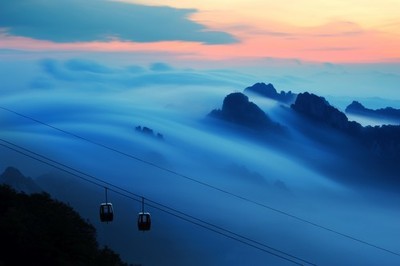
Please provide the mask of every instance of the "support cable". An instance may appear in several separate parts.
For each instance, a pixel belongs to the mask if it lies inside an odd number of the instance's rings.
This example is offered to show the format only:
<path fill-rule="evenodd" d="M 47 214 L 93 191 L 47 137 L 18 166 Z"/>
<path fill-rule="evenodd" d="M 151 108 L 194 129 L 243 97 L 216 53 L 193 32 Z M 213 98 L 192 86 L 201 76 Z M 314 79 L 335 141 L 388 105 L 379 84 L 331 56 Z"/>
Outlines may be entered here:
<path fill-rule="evenodd" d="M 152 200 L 146 198 L 150 203 L 145 203 L 143 197 L 119 187 L 108 183 L 115 188 L 106 188 L 106 191 L 109 190 L 115 193 L 135 201 L 142 203 L 142 210 L 144 210 L 144 204 L 155 209 L 171 215 L 175 217 L 213 232 L 224 236 L 228 238 L 249 246 L 274 256 L 285 260 L 297 265 L 305 265 L 299 262 L 302 262 L 311 265 L 317 265 L 313 263 L 290 254 L 271 247 L 259 242 L 210 223 L 190 215 Z M 85 174 L 85 173 L 46 157 L 30 151 L 29 150 L 7 141 L 0 139 L 1 142 L 0 145 L 15 152 L 52 167 L 76 177 L 99 187 L 103 187 L 103 184 L 98 182 L 109 183 L 97 178 L 93 181 L 80 175 L 84 175 L 92 178 L 91 175 Z M 128 196 L 126 193 L 132 194 Z"/>
<path fill-rule="evenodd" d="M 24 114 L 17 112 L 5 107 L 0 106 L 0 109 L 32 121 L 73 137 L 108 150 L 129 158 L 158 169 L 176 176 L 190 181 L 238 199 L 260 207 L 272 211 L 318 228 L 332 233 L 354 241 L 394 255 L 400 257 L 400 253 L 388 249 L 341 232 L 336 230 L 316 223 L 273 207 L 241 195 L 236 194 L 203 181 L 193 178 L 189 176 L 145 160 L 104 144 L 97 142 L 60 128 L 51 125 Z M 106 182 L 104 182 L 107 184 L 112 185 Z"/>

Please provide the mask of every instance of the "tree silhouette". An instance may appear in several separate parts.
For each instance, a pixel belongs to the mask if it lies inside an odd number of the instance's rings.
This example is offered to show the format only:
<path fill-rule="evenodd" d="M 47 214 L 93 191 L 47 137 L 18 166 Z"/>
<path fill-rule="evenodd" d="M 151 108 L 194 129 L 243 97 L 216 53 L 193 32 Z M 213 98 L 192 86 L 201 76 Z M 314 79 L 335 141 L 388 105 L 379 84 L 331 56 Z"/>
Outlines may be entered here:
<path fill-rule="evenodd" d="M 115 253 L 107 247 L 100 250 L 96 238 L 96 232 L 95 228 L 80 217 L 81 216 L 69 206 L 61 202 L 51 199 L 50 195 L 46 193 L 28 195 L 23 193 L 18 193 L 8 186 L 0 185 L 0 237 L 2 244 L 0 251 L 0 265 L 128 265 L 121 261 L 119 255 Z"/>

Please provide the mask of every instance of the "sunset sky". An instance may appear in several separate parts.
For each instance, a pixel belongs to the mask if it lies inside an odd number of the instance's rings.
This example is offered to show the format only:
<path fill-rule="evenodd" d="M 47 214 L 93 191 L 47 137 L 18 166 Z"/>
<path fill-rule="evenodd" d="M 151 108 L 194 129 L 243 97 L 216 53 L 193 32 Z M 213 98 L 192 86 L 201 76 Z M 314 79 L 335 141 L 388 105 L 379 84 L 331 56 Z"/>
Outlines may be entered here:
<path fill-rule="evenodd" d="M 400 59 L 400 18 L 398 14 L 400 2 L 388 0 L 378 1 L 324 1 L 310 0 L 298 2 L 288 1 L 231 0 L 227 1 L 213 1 L 209 0 L 195 1 L 151 0 L 142 1 L 124 0 L 132 6 L 119 2 L 106 2 L 97 0 L 83 1 L 56 1 L 52 3 L 40 0 L 16 1 L 2 0 L 0 24 L 1 30 L 1 48 L 42 50 L 47 49 L 58 50 L 139 51 L 148 53 L 159 51 L 175 53 L 179 56 L 190 54 L 189 57 L 212 59 L 236 59 L 268 57 L 291 58 L 310 61 L 327 62 L 392 62 Z"/>
<path fill-rule="evenodd" d="M 189 17 L 199 23 L 206 25 L 209 29 L 222 31 L 231 34 L 238 40 L 238 44 L 224 45 L 217 47 L 204 46 L 198 50 L 203 56 L 214 58 L 219 56 L 223 58 L 263 57 L 296 58 L 301 60 L 339 62 L 359 62 L 394 61 L 400 59 L 399 43 L 400 39 L 400 18 L 397 11 L 400 7 L 400 1 L 325 1 L 311 0 L 292 2 L 294 1 L 261 1 L 253 0 L 213 1 L 152 1 L 156 4 L 166 4 L 181 8 L 195 7 L 198 11 Z M 144 3 L 149 1 L 140 1 Z"/>
<path fill-rule="evenodd" d="M 241 67 L 249 67 L 256 72 L 261 69 L 282 68 L 289 64 L 285 72 L 274 73 L 274 75 L 304 77 L 307 72 L 309 80 L 312 76 L 306 68 L 315 64 L 322 67 L 318 71 L 326 72 L 327 66 L 331 71 L 333 66 L 342 66 L 342 73 L 350 73 L 353 77 L 345 79 L 339 87 L 351 81 L 361 82 L 375 74 L 373 83 L 388 85 L 392 91 L 387 97 L 394 98 L 398 93 L 393 91 L 400 80 L 399 64 L 400 60 L 400 19 L 398 12 L 400 8 L 400 1 L 384 0 L 321 1 L 317 0 L 294 1 L 250 0 L 200 0 L 186 1 L 164 0 L 128 0 L 116 1 L 94 0 L 59 0 L 55 1 L 35 0 L 2 0 L 0 4 L 0 57 L 8 59 L 34 52 L 36 58 L 59 58 L 68 54 L 72 57 L 80 57 L 83 53 L 86 57 L 103 58 L 110 54 L 116 55 L 114 61 L 129 59 L 149 63 L 162 61 L 171 65 L 189 68 L 220 68 L 229 69 Z M 306 67 L 292 69 L 293 64 L 306 65 Z M 359 88 L 373 89 L 361 84 Z"/>

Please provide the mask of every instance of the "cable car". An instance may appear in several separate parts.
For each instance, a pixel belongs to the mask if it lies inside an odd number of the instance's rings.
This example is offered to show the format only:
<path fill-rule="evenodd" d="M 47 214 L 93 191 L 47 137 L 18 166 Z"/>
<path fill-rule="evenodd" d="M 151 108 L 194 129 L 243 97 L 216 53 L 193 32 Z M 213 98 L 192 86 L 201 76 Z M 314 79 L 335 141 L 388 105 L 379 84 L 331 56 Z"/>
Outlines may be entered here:
<path fill-rule="evenodd" d="M 142 208 L 141 213 L 140 211 L 138 215 L 138 219 L 137 223 L 139 231 L 149 231 L 151 227 L 151 217 L 150 213 L 144 211 L 144 207 L 145 203 L 144 204 L 145 199 L 146 198 L 142 197 Z"/>
<path fill-rule="evenodd" d="M 100 218 L 101 222 L 109 222 L 113 221 L 114 214 L 113 207 L 112 203 L 101 203 L 100 208 Z"/>
<path fill-rule="evenodd" d="M 146 212 L 139 212 L 138 217 L 138 223 L 137 221 L 139 231 L 149 231 L 151 227 L 151 217 L 150 213 Z"/>
<path fill-rule="evenodd" d="M 112 203 L 108 202 L 108 189 L 109 188 L 105 187 L 105 203 L 101 203 L 100 206 L 99 215 L 100 213 L 100 218 L 101 222 L 108 222 L 106 223 L 113 221 L 114 214 L 113 207 Z"/>

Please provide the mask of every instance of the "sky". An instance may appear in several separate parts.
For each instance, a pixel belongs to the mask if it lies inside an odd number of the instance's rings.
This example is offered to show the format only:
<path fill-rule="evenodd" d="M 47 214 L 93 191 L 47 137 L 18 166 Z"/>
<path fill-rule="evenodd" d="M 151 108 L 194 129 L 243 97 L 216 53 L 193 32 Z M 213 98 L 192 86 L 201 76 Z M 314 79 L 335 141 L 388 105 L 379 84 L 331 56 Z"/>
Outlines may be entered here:
<path fill-rule="evenodd" d="M 148 53 L 158 51 L 173 53 L 181 57 L 203 58 L 213 60 L 229 59 L 242 60 L 250 58 L 273 57 L 322 62 L 347 62 L 351 63 L 370 62 L 395 62 L 400 60 L 400 52 L 397 48 L 400 43 L 399 17 L 396 11 L 400 9 L 400 2 L 387 0 L 381 1 L 324 1 L 310 0 L 294 3 L 290 1 L 246 1 L 242 0 L 226 1 L 146 1 L 134 0 L 116 1 L 92 0 L 88 1 L 70 1 L 62 0 L 51 2 L 41 0 L 17 1 L 5 0 L 1 4 L 1 48 L 9 49 L 58 50 L 139 51 Z"/>
<path fill-rule="evenodd" d="M 43 59 L 65 60 L 78 59 L 92 60 L 94 64 L 115 65 L 126 67 L 134 64 L 145 67 L 160 63 L 181 69 L 234 71 L 232 79 L 249 77 L 241 80 L 239 89 L 259 81 L 275 83 L 279 90 L 310 91 L 326 96 L 349 97 L 376 97 L 399 100 L 398 86 L 400 79 L 400 26 L 400 18 L 396 11 L 400 9 L 400 1 L 383 0 L 324 1 L 308 0 L 295 3 L 288 1 L 233 0 L 227 1 L 121 0 L 117 1 L 101 0 L 59 0 L 55 1 L 35 0 L 3 0 L 0 4 L 0 57 L 5 65 L 0 67 L 0 75 L 5 77 L 4 84 L 11 84 L 5 81 L 9 75 L 9 65 L 24 61 L 25 66 L 30 63 L 40 65 Z"/>

